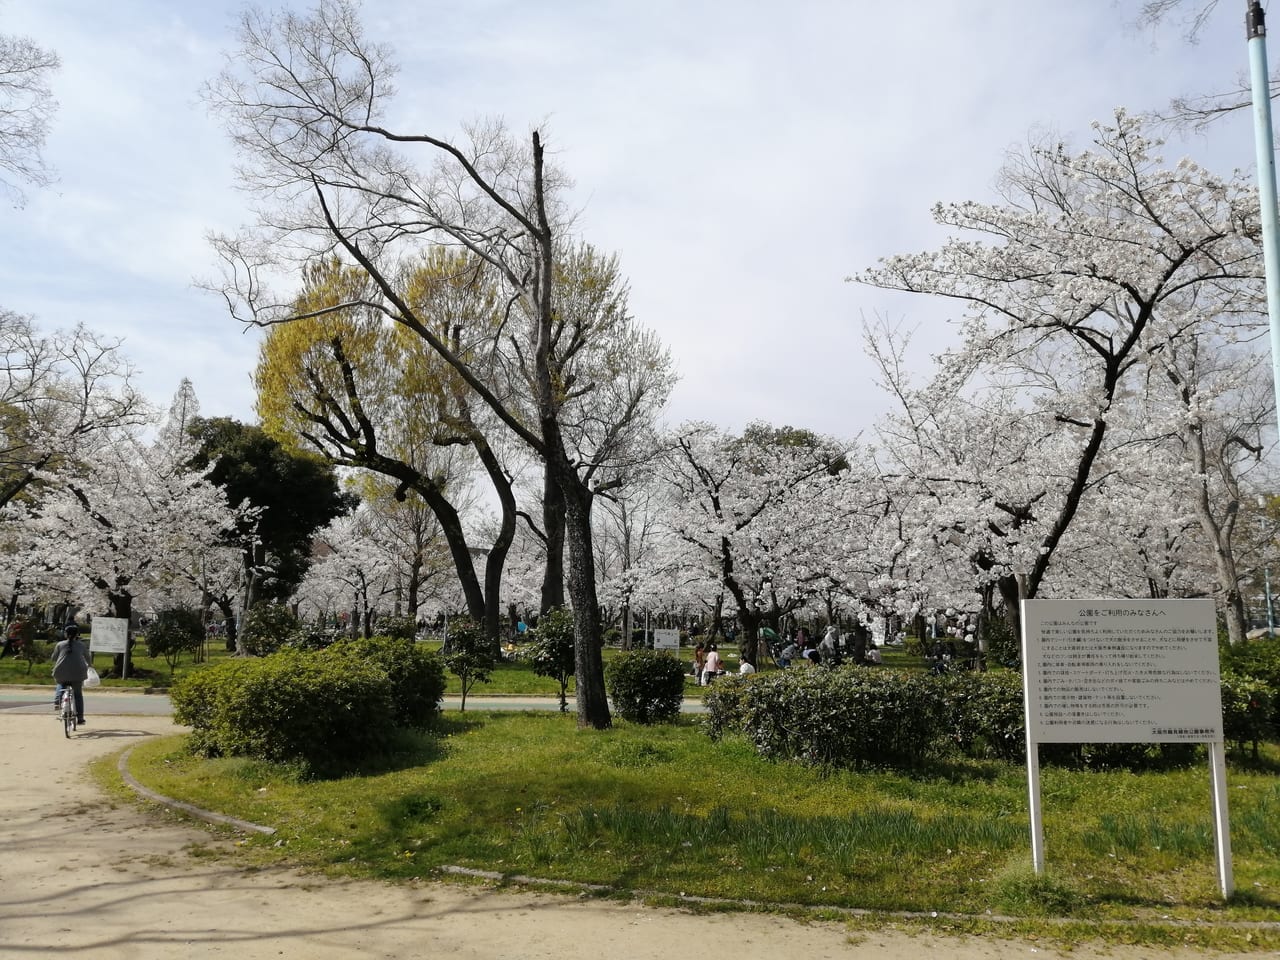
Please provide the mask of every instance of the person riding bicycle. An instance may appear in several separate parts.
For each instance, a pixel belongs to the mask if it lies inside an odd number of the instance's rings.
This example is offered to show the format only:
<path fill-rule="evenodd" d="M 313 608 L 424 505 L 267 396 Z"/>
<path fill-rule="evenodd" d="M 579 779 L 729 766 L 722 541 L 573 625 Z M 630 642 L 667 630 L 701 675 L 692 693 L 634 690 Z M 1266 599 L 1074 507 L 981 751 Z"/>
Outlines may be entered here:
<path fill-rule="evenodd" d="M 78 724 L 85 724 L 82 685 L 87 678 L 90 664 L 90 654 L 86 645 L 79 637 L 79 627 L 71 622 L 64 627 L 64 639 L 55 645 L 52 656 L 53 666 L 53 676 L 57 684 L 55 691 L 54 706 L 55 711 L 60 709 L 61 698 L 66 690 L 72 692 Z"/>

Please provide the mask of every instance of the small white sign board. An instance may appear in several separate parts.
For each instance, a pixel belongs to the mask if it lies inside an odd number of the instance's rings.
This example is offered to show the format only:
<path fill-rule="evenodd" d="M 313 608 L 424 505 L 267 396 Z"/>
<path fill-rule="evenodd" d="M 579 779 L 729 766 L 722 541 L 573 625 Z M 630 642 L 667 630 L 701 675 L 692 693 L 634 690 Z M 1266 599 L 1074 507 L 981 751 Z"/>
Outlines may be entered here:
<path fill-rule="evenodd" d="M 123 618 L 94 617 L 92 620 L 90 646 L 91 653 L 123 654 L 127 652 L 128 629 L 129 621 Z"/>
<path fill-rule="evenodd" d="M 670 651 L 679 653 L 679 629 L 656 629 L 653 631 L 654 641 L 654 651 Z"/>

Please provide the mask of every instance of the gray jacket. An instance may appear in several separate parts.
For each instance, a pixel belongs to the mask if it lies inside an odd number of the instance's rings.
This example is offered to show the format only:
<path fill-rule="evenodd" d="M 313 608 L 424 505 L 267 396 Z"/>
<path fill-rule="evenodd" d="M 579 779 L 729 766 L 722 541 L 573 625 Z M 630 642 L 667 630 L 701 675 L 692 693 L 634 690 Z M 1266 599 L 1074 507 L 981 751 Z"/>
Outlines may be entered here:
<path fill-rule="evenodd" d="M 77 636 L 73 639 L 60 641 L 56 644 L 52 655 L 53 667 L 53 678 L 59 683 L 83 682 L 87 678 L 90 655 L 86 644 Z"/>

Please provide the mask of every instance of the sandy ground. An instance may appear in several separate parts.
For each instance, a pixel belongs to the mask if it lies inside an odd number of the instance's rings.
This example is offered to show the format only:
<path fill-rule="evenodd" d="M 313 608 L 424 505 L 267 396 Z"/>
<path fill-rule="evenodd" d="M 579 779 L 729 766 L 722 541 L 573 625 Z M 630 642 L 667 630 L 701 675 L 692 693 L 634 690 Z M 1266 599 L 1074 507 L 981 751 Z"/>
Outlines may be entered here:
<path fill-rule="evenodd" d="M 892 931 L 850 934 L 840 924 L 799 923 L 783 918 L 748 914 L 704 916 L 639 906 L 435 883 L 393 886 L 370 882 L 336 882 L 283 870 L 244 872 L 225 859 L 192 856 L 191 846 L 221 844 L 204 828 L 104 797 L 84 769 L 91 759 L 176 728 L 162 717 L 96 716 L 68 742 L 54 716 L 0 713 L 0 957 L 157 958 L 326 958 L 423 956 L 484 960 L 500 958 L 668 958 L 688 956 L 703 960 L 956 958 L 1136 958 L 1177 956 L 1167 951 L 1077 949 L 1067 954 L 1026 942 L 910 936 Z"/>

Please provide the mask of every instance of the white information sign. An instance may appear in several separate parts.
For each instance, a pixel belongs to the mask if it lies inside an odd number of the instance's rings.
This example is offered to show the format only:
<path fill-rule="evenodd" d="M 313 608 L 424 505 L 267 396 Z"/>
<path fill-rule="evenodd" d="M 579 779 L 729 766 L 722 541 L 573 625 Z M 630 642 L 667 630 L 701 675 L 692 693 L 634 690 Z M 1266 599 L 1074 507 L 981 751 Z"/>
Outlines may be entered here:
<path fill-rule="evenodd" d="M 1029 600 L 1024 603 L 1024 680 L 1029 737 L 1038 742 L 1207 742 L 1223 740 L 1220 684 L 1215 610 L 1212 600 Z"/>
<path fill-rule="evenodd" d="M 127 652 L 128 627 L 129 621 L 124 618 L 93 617 L 92 620 L 90 646 L 91 653 L 123 654 Z"/>
<path fill-rule="evenodd" d="M 1224 899 L 1234 891 L 1230 838 L 1215 612 L 1212 600 L 1089 600 L 1024 600 L 1021 604 L 1024 701 L 1026 712 L 1027 765 L 1033 869 L 1043 874 L 1045 862 L 1038 748 L 1040 742 L 1204 742 L 1209 748 L 1218 882 Z"/>
<path fill-rule="evenodd" d="M 679 653 L 679 629 L 655 629 L 653 632 L 655 651 L 670 651 Z"/>

